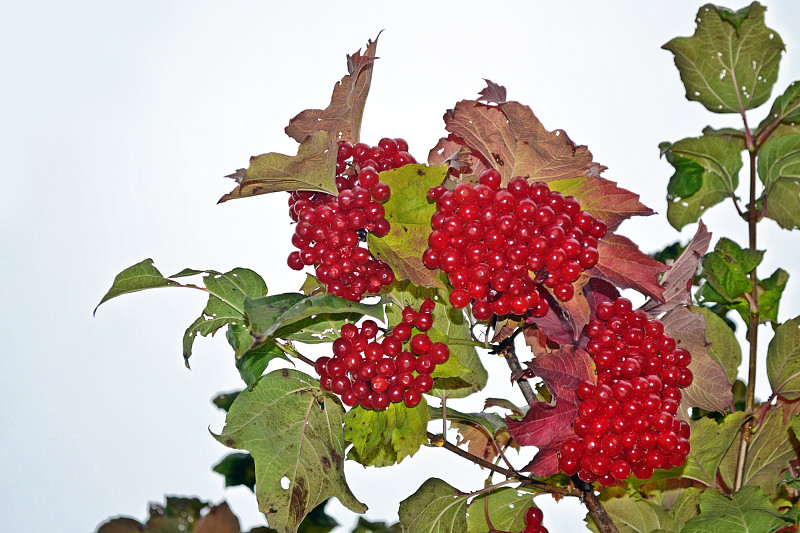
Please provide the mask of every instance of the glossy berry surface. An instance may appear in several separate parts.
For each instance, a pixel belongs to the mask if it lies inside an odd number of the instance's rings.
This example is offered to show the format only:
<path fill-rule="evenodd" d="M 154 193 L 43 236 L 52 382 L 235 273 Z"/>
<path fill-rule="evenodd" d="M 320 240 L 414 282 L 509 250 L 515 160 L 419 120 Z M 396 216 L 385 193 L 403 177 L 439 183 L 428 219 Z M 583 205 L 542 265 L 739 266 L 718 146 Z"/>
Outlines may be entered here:
<path fill-rule="evenodd" d="M 361 405 L 364 409 L 385 410 L 392 403 L 404 403 L 407 408 L 417 407 L 422 399 L 422 395 L 431 391 L 435 380 L 431 375 L 437 365 L 446 363 L 451 355 L 446 344 L 432 341 L 426 333 L 433 321 L 434 302 L 427 298 L 417 310 L 408 305 L 403 309 L 401 323 L 394 325 L 379 341 L 378 336 L 380 330 L 375 322 L 369 319 L 362 322 L 361 327 L 346 322 L 340 329 L 340 337 L 335 340 L 332 347 L 332 357 L 321 356 L 315 363 L 315 371 L 320 375 L 320 386 L 325 390 L 340 396 L 343 403 L 350 407 Z"/>
<path fill-rule="evenodd" d="M 606 235 L 606 225 L 581 209 L 576 199 L 551 190 L 547 184 L 540 182 L 529 184 L 525 178 L 515 177 L 503 189 L 501 173 L 494 169 L 486 169 L 479 177 L 479 186 L 460 181 L 451 192 L 441 186 L 433 187 L 428 194 L 428 200 L 436 204 L 437 210 L 431 220 L 432 231 L 428 241 L 429 248 L 423 253 L 423 263 L 430 269 L 440 269 L 446 274 L 453 288 L 449 296 L 451 305 L 457 308 L 471 307 L 472 315 L 479 321 L 489 320 L 492 315 L 521 315 L 544 316 L 549 310 L 548 297 L 563 302 L 571 301 L 575 294 L 573 284 L 583 271 L 593 267 L 598 261 L 597 240 Z"/>

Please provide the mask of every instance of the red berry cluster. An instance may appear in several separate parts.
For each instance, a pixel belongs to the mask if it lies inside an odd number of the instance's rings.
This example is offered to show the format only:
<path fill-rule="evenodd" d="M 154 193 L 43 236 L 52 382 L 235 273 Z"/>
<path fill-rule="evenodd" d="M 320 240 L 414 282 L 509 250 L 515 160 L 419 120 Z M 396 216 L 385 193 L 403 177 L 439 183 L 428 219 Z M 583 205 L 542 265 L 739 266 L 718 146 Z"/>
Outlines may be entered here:
<path fill-rule="evenodd" d="M 548 533 L 548 531 L 542 524 L 543 514 L 540 508 L 536 507 L 531 507 L 526 510 L 525 517 L 525 527 L 520 533 Z"/>
<path fill-rule="evenodd" d="M 435 303 L 427 298 L 416 312 L 411 306 L 404 307 L 401 321 L 379 343 L 376 339 L 379 329 L 373 320 L 365 320 L 360 328 L 350 323 L 343 325 L 340 331 L 341 336 L 333 342 L 333 357 L 320 357 L 315 364 L 315 370 L 320 376 L 321 387 L 340 396 L 344 404 L 351 407 L 359 404 L 366 409 L 384 410 L 392 403 L 403 402 L 409 408 L 417 406 L 421 400 L 421 395 L 430 391 L 434 385 L 431 375 L 437 364 L 444 364 L 449 358 L 449 349 L 443 342 L 433 342 L 426 333 L 433 325 L 432 313 Z M 407 344 L 410 351 L 403 351 Z"/>
<path fill-rule="evenodd" d="M 613 302 L 604 302 L 596 308 L 597 319 L 590 321 L 586 329 L 589 339 L 587 350 L 594 360 L 598 372 L 597 385 L 588 380 L 580 383 L 577 390 L 579 415 L 573 426 L 576 436 L 565 441 L 560 448 L 559 463 L 560 470 L 569 475 L 576 474 L 587 483 L 597 480 L 606 487 L 626 478 L 632 473 L 639 479 L 649 479 L 656 468 L 667 469 L 684 464 L 689 451 L 689 425 L 675 417 L 682 397 L 681 389 L 691 385 L 693 377 L 688 367 L 692 357 L 686 349 L 676 348 L 676 340 L 664 332 L 664 325 L 658 320 L 649 320 L 643 311 L 632 309 L 631 302 L 623 297 Z"/>
<path fill-rule="evenodd" d="M 547 184 L 540 182 L 531 184 L 523 177 L 513 178 L 506 188 L 501 188 L 501 175 L 496 169 L 482 171 L 476 187 L 460 181 L 451 192 L 440 185 L 429 190 L 428 200 L 436 203 L 437 210 L 431 221 L 433 230 L 428 239 L 429 247 L 423 254 L 423 262 L 429 268 L 439 268 L 446 273 L 454 289 L 448 298 L 455 308 L 464 308 L 471 302 L 472 315 L 479 321 L 488 320 L 492 315 L 523 314 L 529 311 L 535 316 L 544 316 L 549 308 L 542 285 L 552 290 L 555 297 L 564 302 L 574 298 L 573 284 L 583 271 L 594 266 L 598 260 L 597 243 L 607 232 L 606 224 L 583 210 L 576 198 L 550 190 Z"/>
<path fill-rule="evenodd" d="M 407 152 L 408 146 L 403 139 L 383 138 L 375 148 L 360 142 L 354 145 L 344 140 L 338 144 L 336 187 L 339 192 L 338 196 L 309 191 L 292 191 L 289 201 L 290 216 L 297 224 L 291 243 L 298 249 L 290 253 L 287 262 L 293 270 L 301 270 L 306 266 L 315 265 L 316 275 L 319 281 L 326 285 L 329 293 L 358 302 L 367 291 L 374 294 L 394 280 L 394 273 L 387 264 L 372 257 L 367 249 L 359 246 L 368 231 L 379 237 L 385 236 L 390 230 L 383 205 L 390 196 L 389 186 L 379 180 L 379 172 L 416 162 Z"/>

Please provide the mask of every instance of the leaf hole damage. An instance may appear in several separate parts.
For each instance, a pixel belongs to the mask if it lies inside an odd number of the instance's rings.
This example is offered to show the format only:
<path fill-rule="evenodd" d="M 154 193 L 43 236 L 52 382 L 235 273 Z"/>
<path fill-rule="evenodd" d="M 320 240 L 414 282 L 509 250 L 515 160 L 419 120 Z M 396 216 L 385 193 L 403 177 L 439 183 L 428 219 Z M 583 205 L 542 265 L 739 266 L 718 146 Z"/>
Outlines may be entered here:
<path fill-rule="evenodd" d="M 283 476 L 280 481 L 280 483 L 281 487 L 285 490 L 289 490 L 288 489 L 290 485 L 290 481 L 288 477 L 287 476 Z"/>
<path fill-rule="evenodd" d="M 281 372 L 281 376 L 284 378 L 288 378 L 290 377 L 290 373 L 288 369 L 283 369 Z"/>

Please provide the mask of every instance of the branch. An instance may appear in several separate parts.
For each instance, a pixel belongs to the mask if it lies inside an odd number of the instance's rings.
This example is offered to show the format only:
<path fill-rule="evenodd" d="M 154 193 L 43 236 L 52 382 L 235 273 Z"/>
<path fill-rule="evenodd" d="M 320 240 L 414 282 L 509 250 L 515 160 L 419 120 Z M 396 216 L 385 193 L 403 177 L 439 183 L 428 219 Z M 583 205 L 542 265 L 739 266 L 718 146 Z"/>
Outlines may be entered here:
<path fill-rule="evenodd" d="M 517 334 L 522 331 L 519 327 L 514 333 L 498 344 L 494 352 L 504 357 L 513 375 L 517 374 L 522 375 L 523 370 L 515 352 L 514 341 Z M 516 380 L 525 399 L 528 405 L 534 404 L 537 400 L 536 396 L 530 384 L 526 378 L 522 377 Z"/>

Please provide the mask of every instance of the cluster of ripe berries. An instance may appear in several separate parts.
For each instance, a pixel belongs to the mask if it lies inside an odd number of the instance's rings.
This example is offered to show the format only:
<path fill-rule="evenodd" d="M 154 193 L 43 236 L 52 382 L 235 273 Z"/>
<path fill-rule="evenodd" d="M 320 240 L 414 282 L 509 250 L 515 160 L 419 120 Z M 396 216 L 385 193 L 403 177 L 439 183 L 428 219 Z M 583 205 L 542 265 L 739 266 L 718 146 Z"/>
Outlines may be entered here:
<path fill-rule="evenodd" d="M 407 143 L 402 139 L 383 138 L 374 148 L 360 142 L 354 145 L 346 141 L 339 142 L 338 148 L 335 181 L 339 196 L 310 191 L 294 191 L 290 193 L 289 206 L 290 216 L 297 224 L 291 241 L 296 249 L 287 258 L 288 266 L 295 270 L 314 265 L 317 279 L 326 286 L 329 293 L 358 302 L 366 292 L 375 293 L 394 280 L 394 273 L 387 264 L 372 257 L 367 249 L 359 246 L 369 232 L 381 238 L 390 231 L 383 204 L 390 198 L 390 187 L 379 179 L 379 171 L 397 168 L 416 161 L 409 153 Z"/>
<path fill-rule="evenodd" d="M 392 403 L 402 402 L 409 408 L 415 407 L 420 403 L 422 394 L 430 391 L 434 385 L 431 375 L 437 365 L 447 362 L 450 354 L 447 346 L 441 342 L 433 342 L 425 332 L 432 328 L 434 302 L 427 298 L 420 306 L 418 311 L 407 305 L 402 312 L 402 322 L 396 325 L 379 343 L 376 339 L 379 329 L 374 321 L 365 319 L 360 328 L 350 323 L 343 325 L 340 331 L 341 336 L 333 342 L 333 357 L 320 357 L 315 364 L 322 388 L 340 396 L 345 405 L 352 407 L 360 404 L 365 409 L 384 410 Z"/>
<path fill-rule="evenodd" d="M 428 239 L 429 248 L 423 253 L 423 262 L 429 269 L 439 268 L 446 273 L 453 288 L 448 299 L 455 308 L 462 308 L 472 303 L 471 311 L 477 321 L 488 320 L 492 315 L 523 314 L 529 311 L 537 317 L 547 314 L 546 287 L 563 303 L 574 297 L 573 282 L 577 280 L 583 270 L 593 267 L 598 261 L 597 241 L 606 235 L 607 225 L 581 209 L 580 203 L 572 196 L 564 196 L 541 182 L 531 184 L 523 177 L 513 178 L 506 188 L 501 188 L 501 175 L 496 169 L 488 169 L 481 173 L 476 187 L 460 181 L 451 192 L 440 185 L 429 190 L 428 201 L 436 203 L 437 210 L 431 220 L 433 230 Z"/>
<path fill-rule="evenodd" d="M 597 384 L 587 381 L 581 382 L 577 389 L 579 415 L 573 426 L 576 435 L 560 445 L 559 468 L 567 475 L 576 474 L 586 482 L 598 481 L 606 487 L 625 479 L 632 473 L 639 479 L 649 479 L 656 468 L 667 469 L 684 464 L 689 451 L 689 424 L 675 417 L 682 397 L 681 389 L 689 386 L 694 378 L 687 367 L 691 361 L 691 354 L 683 348 L 677 348 L 675 339 L 664 332 L 663 324 L 657 320 L 651 320 L 640 310 L 632 310 L 631 302 L 624 298 L 600 304 L 596 309 L 597 318 L 587 325 L 588 343 L 587 350 L 594 360 L 598 373 Z"/>
<path fill-rule="evenodd" d="M 548 531 L 542 524 L 543 514 L 540 508 L 536 507 L 531 507 L 526 510 L 524 517 L 526 525 L 520 533 L 548 533 Z"/>

